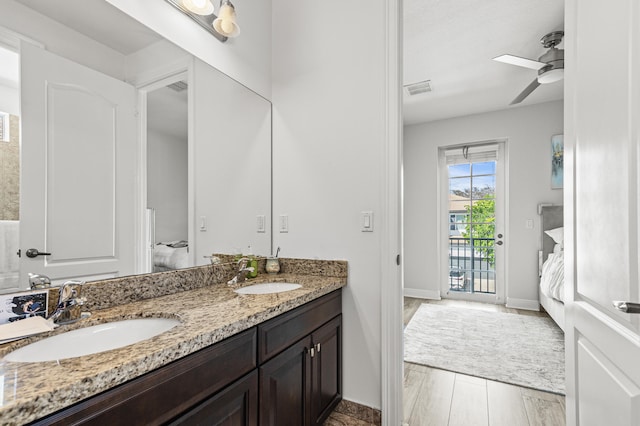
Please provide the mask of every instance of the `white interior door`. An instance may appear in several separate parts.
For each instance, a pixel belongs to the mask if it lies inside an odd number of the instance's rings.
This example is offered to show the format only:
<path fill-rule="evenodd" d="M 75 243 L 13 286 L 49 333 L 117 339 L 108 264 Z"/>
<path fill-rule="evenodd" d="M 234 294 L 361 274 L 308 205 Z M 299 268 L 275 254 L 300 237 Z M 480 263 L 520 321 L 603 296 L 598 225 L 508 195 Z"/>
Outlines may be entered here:
<path fill-rule="evenodd" d="M 134 274 L 135 248 L 135 195 L 137 155 L 136 145 L 135 90 L 130 85 L 26 43 L 21 43 L 21 98 L 22 134 L 20 268 L 20 286 L 26 286 L 28 272 L 45 274 L 55 281 L 73 278 L 92 279 Z M 28 257 L 28 249 L 51 254 Z"/>
<path fill-rule="evenodd" d="M 568 0 L 566 4 L 566 38 L 565 125 L 565 156 L 570 158 L 565 174 L 565 234 L 567 299 L 566 308 L 567 395 L 567 425 L 640 425 L 640 315 L 620 312 L 611 303 L 616 300 L 640 302 L 639 265 L 639 192 L 640 76 L 640 3 L 636 0 L 607 2 Z"/>

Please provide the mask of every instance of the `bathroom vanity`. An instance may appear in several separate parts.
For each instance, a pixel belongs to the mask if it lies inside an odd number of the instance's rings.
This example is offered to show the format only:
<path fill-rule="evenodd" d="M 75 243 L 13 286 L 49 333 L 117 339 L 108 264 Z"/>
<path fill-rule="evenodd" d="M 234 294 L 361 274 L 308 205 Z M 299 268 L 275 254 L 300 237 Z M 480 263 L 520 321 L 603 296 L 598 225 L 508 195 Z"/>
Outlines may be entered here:
<path fill-rule="evenodd" d="M 109 425 L 117 424 L 138 425 L 160 424 L 183 425 L 321 425 L 341 399 L 341 289 L 295 309 L 117 387 L 35 422 L 34 425 L 61 425 L 76 424 Z"/>
<path fill-rule="evenodd" d="M 261 295 L 239 295 L 225 284 L 217 284 L 95 311 L 89 321 L 98 323 L 138 317 L 166 317 L 179 319 L 181 324 L 154 338 L 111 351 L 53 362 L 29 363 L 0 362 L 0 370 L 4 378 L 4 391 L 0 415 L 3 424 L 145 424 L 321 425 L 342 398 L 342 287 L 346 285 L 346 277 L 315 276 L 292 273 L 279 275 L 279 279 L 302 284 L 301 288 L 282 293 Z M 0 345 L 0 357 L 20 345 Z"/>

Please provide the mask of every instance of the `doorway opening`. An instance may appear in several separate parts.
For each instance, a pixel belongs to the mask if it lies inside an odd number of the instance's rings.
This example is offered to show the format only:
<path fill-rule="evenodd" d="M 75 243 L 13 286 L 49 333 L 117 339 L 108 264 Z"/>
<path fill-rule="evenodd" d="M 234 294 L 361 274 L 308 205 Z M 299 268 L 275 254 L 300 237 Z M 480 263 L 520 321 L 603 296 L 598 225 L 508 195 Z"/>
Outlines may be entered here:
<path fill-rule="evenodd" d="M 145 231 L 144 271 L 149 272 L 159 272 L 189 267 L 189 166 L 189 134 L 188 127 L 189 95 L 188 72 L 181 72 L 144 87 L 141 91 L 144 102 L 144 118 L 145 126 L 143 163 L 144 175 Z"/>
<path fill-rule="evenodd" d="M 14 51 L 0 45 L 0 232 L 2 244 L 0 244 L 0 290 L 17 290 L 19 286 L 19 258 L 17 254 L 19 247 L 20 208 L 20 140 L 19 73 L 19 54 Z"/>

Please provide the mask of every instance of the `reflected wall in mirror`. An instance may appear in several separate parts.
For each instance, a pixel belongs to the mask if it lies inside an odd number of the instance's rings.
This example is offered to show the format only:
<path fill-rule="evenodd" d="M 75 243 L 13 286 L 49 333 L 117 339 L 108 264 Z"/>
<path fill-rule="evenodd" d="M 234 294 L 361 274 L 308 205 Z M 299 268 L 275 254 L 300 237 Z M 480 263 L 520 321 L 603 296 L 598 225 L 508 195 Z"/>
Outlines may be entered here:
<path fill-rule="evenodd" d="M 6 0 L 0 26 L 0 45 L 20 54 L 21 86 L 11 89 L 20 95 L 21 110 L 14 114 L 22 122 L 20 175 L 21 179 L 19 234 L 12 243 L 2 227 L 0 292 L 28 288 L 27 272 L 49 275 L 55 284 L 68 279 L 90 280 L 205 264 L 212 252 L 239 252 L 267 255 L 271 252 L 271 103 L 160 37 L 102 0 L 68 1 Z M 154 261 L 158 242 L 168 243 L 188 252 L 185 260 L 160 266 Z M 23 254 L 32 247 L 51 255 L 27 257 Z M 146 212 L 149 207 L 155 208 L 155 229 Z M 6 86 L 0 73 L 0 92 Z M 166 86 L 182 87 L 182 94 Z M 263 217 L 264 229 L 257 227 Z"/>

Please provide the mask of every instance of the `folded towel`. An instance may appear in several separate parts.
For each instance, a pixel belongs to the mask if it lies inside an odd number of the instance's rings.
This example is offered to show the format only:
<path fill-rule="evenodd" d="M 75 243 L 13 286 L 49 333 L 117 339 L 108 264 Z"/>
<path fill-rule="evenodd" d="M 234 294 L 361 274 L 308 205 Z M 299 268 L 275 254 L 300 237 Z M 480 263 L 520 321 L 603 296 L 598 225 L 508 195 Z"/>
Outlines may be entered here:
<path fill-rule="evenodd" d="M 40 316 L 35 316 L 1 325 L 0 326 L 0 344 L 21 338 L 53 330 L 56 326 L 56 325 Z"/>

